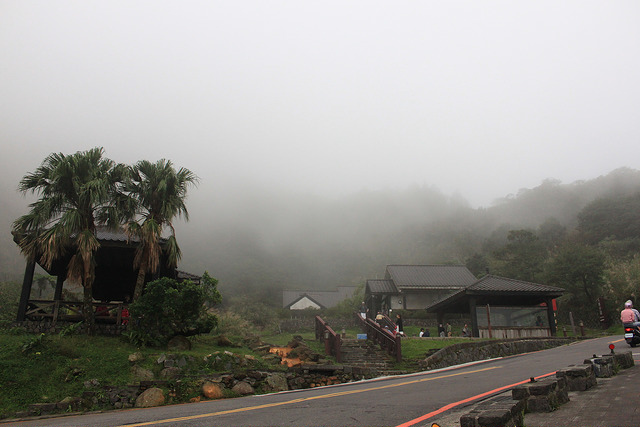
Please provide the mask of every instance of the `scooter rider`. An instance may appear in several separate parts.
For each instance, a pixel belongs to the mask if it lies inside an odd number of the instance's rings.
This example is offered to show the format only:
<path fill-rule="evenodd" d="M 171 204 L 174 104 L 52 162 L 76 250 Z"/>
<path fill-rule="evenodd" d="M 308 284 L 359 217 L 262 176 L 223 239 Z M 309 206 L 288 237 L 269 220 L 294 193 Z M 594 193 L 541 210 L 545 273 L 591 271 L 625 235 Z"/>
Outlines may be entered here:
<path fill-rule="evenodd" d="M 633 303 L 628 299 L 625 303 L 625 308 L 621 312 L 621 320 L 623 324 L 633 324 L 633 326 L 640 326 L 640 312 L 633 308 Z"/>

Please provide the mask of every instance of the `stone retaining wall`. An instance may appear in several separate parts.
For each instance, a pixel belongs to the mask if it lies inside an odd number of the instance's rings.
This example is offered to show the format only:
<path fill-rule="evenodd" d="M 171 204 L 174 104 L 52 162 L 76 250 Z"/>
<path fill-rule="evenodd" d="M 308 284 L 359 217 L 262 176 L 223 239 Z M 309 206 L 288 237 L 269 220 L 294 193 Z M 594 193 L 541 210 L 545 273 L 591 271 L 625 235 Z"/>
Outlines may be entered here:
<path fill-rule="evenodd" d="M 568 344 L 570 340 L 563 338 L 553 338 L 539 339 L 533 338 L 524 340 L 520 339 L 506 340 L 482 341 L 470 340 L 470 342 L 457 344 L 446 347 L 427 357 L 419 362 L 421 369 L 436 369 L 459 364 L 468 363 L 473 361 L 482 360 L 542 350 L 561 345 Z"/>

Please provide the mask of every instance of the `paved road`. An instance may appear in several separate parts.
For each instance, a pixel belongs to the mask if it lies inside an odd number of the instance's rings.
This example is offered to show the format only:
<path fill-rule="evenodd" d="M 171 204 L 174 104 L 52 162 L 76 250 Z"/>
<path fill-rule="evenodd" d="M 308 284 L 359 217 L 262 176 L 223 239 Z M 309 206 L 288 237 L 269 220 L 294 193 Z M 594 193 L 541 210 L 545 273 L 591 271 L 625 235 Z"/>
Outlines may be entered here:
<path fill-rule="evenodd" d="M 42 426 L 207 426 L 225 427 L 302 426 L 308 427 L 335 426 L 418 426 L 431 426 L 431 422 L 450 408 L 457 409 L 489 394 L 494 394 L 517 383 L 548 374 L 572 364 L 578 364 L 593 354 L 609 353 L 608 344 L 621 337 L 609 337 L 589 340 L 548 350 L 441 370 L 410 375 L 344 384 L 329 387 L 258 396 L 143 409 L 137 409 L 0 424 L 1 427 L 12 425 L 23 427 Z M 624 342 L 617 342 L 620 349 L 628 350 Z"/>

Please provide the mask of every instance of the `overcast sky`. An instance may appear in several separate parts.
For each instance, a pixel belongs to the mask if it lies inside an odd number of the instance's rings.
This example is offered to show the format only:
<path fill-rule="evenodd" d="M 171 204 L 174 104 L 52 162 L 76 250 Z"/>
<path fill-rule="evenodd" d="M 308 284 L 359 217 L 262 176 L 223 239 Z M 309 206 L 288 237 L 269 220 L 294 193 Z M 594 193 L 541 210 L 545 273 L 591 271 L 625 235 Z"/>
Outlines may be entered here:
<path fill-rule="evenodd" d="M 103 145 L 109 158 L 122 163 L 166 158 L 199 174 L 202 183 L 192 197 L 201 199 L 254 184 L 290 191 L 341 196 L 364 189 L 403 189 L 414 184 L 434 186 L 447 194 L 458 193 L 474 206 L 488 206 L 495 199 L 553 178 L 565 183 L 594 178 L 622 166 L 640 169 L 640 2 L 636 1 L 323 1 L 51 1 L 1 0 L 0 5 L 0 185 L 13 192 L 24 173 L 34 170 L 50 152 L 70 153 Z"/>

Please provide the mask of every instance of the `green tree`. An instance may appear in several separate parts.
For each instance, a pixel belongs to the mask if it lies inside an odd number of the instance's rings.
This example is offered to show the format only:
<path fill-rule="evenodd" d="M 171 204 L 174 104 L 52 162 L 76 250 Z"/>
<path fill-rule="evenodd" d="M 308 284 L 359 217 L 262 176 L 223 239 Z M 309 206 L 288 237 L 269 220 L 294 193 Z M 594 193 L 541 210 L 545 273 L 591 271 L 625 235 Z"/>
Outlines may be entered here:
<path fill-rule="evenodd" d="M 538 237 L 548 249 L 553 250 L 560 245 L 565 238 L 567 233 L 565 226 L 561 225 L 557 219 L 552 217 L 546 219 L 538 228 L 537 235 Z"/>
<path fill-rule="evenodd" d="M 632 196 L 603 198 L 596 200 L 587 205 L 578 215 L 578 229 L 586 243 L 595 244 L 607 238 L 612 238 L 618 240 L 633 238 L 640 238 L 640 192 Z"/>
<path fill-rule="evenodd" d="M 526 230 L 510 230 L 507 237 L 507 244 L 493 253 L 494 258 L 498 261 L 497 266 L 497 274 L 516 279 L 530 281 L 536 281 L 543 268 L 543 264 L 547 256 L 547 253 L 544 245 L 532 231 Z"/>
<path fill-rule="evenodd" d="M 597 316 L 596 301 L 598 297 L 603 296 L 604 285 L 605 257 L 597 248 L 576 243 L 569 242 L 560 247 L 557 254 L 547 266 L 545 277 L 548 284 L 564 288 L 570 293 L 567 298 L 572 306 L 579 307 L 588 319 L 595 319 Z"/>
<path fill-rule="evenodd" d="M 47 269 L 69 250 L 74 251 L 68 266 L 67 279 L 81 283 L 84 289 L 83 308 L 83 317 L 91 332 L 93 328 L 92 291 L 95 267 L 95 254 L 100 245 L 96 237 L 96 228 L 100 225 L 117 226 L 127 204 L 127 197 L 122 192 L 122 183 L 127 171 L 126 167 L 103 157 L 103 148 L 96 148 L 69 155 L 52 152 L 34 172 L 24 176 L 19 185 L 19 192 L 39 194 L 39 199 L 30 205 L 29 213 L 18 218 L 13 224 L 13 232 L 18 238 L 21 251 L 27 258 L 40 261 Z"/>
<path fill-rule="evenodd" d="M 217 317 L 208 313 L 205 304 L 211 296 L 206 286 L 197 285 L 188 280 L 180 282 L 166 277 L 149 282 L 146 287 L 145 293 L 130 305 L 130 309 L 132 318 L 130 336 L 140 343 L 145 344 L 163 344 L 176 335 L 194 335 L 200 333 L 207 333 L 217 325 Z"/>
<path fill-rule="evenodd" d="M 129 193 L 137 202 L 137 212 L 141 217 L 140 222 L 130 221 L 126 228 L 129 234 L 138 238 L 139 242 L 135 257 L 134 264 L 138 271 L 134 294 L 134 301 L 138 299 L 142 294 L 147 273 L 155 274 L 159 268 L 163 249 L 161 243 L 164 226 L 170 227 L 170 235 L 166 241 L 165 248 L 167 256 L 167 267 L 175 268 L 182 255 L 175 236 L 175 230 L 172 224 L 173 218 L 183 216 L 185 220 L 189 219 L 188 213 L 185 202 L 188 187 L 197 183 L 198 179 L 192 172 L 185 168 L 175 169 L 170 161 L 162 159 L 154 163 L 145 160 L 137 162 L 131 169 L 127 189 Z"/>

